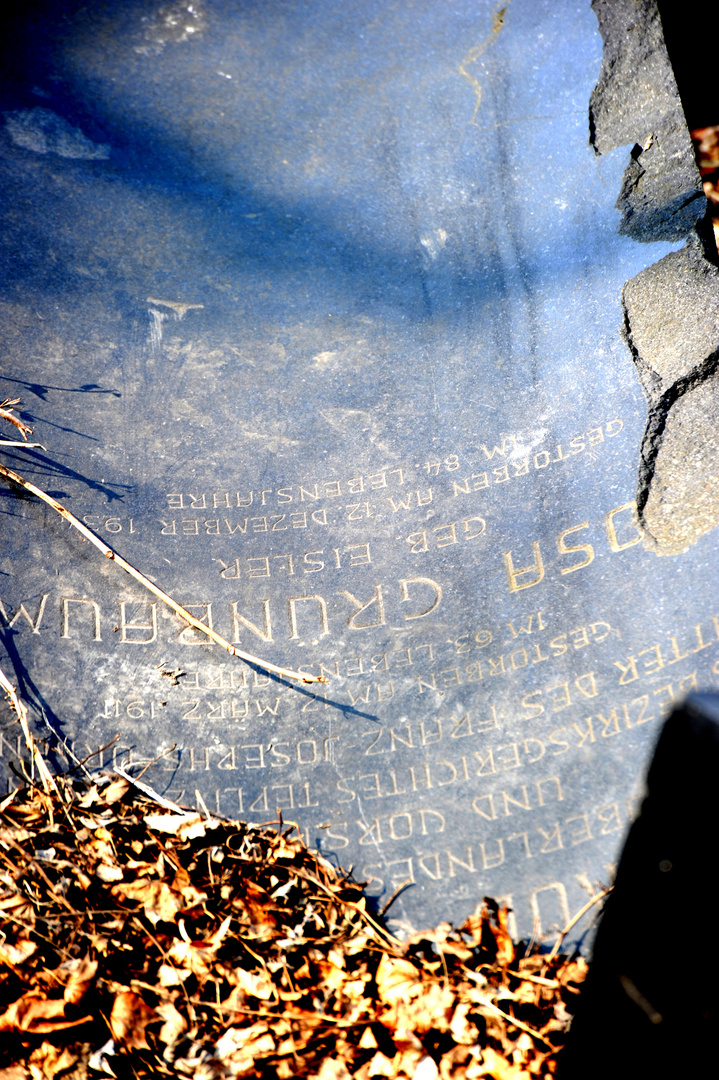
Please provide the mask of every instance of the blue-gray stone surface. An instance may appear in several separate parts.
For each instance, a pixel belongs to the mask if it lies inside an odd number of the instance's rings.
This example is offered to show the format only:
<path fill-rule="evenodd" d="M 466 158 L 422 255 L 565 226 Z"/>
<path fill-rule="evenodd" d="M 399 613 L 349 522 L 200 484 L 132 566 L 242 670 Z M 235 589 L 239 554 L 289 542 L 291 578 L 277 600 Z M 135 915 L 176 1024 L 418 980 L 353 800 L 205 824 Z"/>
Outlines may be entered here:
<path fill-rule="evenodd" d="M 550 933 L 611 876 L 663 715 L 689 689 L 714 683 L 719 650 L 715 517 L 661 556 L 637 523 L 635 498 L 648 413 L 630 330 L 623 338 L 622 286 L 680 247 L 702 206 L 684 170 L 685 200 L 658 242 L 638 243 L 617 200 L 640 155 L 589 144 L 589 101 L 600 72 L 603 38 L 588 2 L 438 2 L 146 3 L 62 8 L 24 26 L 26 42 L 42 41 L 37 67 L 7 83 L 0 148 L 3 370 L 0 395 L 16 398 L 45 450 L 7 450 L 1 460 L 55 496 L 172 596 L 240 647 L 275 663 L 327 675 L 327 685 L 296 686 L 235 660 L 178 619 L 40 503 L 3 488 L 2 667 L 45 720 L 83 756 L 120 736 L 92 765 L 144 763 L 164 754 L 143 778 L 170 799 L 258 822 L 284 817 L 328 858 L 353 867 L 380 908 L 408 881 L 390 911 L 396 929 L 464 918 L 487 895 L 510 899 L 519 933 Z M 652 341 L 652 315 L 639 284 L 625 301 L 662 379 L 675 360 Z M 652 189 L 632 202 L 644 241 L 662 175 L 657 150 L 647 167 Z M 17 730 L 7 712 L 0 762 L 11 785 Z M 688 141 L 675 119 L 655 126 L 670 149 Z M 691 484 L 715 486 L 712 467 L 698 454 Z M 672 262 L 649 283 L 665 295 Z M 684 461 L 693 419 L 675 452 Z"/>

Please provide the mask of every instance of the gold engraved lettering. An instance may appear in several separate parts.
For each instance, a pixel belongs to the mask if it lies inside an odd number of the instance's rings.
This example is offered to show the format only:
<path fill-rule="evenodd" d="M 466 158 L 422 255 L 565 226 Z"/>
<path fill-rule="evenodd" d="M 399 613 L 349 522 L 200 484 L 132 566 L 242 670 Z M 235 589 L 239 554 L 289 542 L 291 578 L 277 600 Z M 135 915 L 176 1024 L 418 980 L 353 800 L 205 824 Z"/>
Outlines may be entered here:
<path fill-rule="evenodd" d="M 410 553 L 420 553 L 428 551 L 427 535 L 426 532 L 420 532 L 418 533 L 411 534 L 406 538 L 406 542 L 410 544 Z"/>
<path fill-rule="evenodd" d="M 528 760 L 528 764 L 533 764 L 540 760 L 546 753 L 546 749 L 543 742 L 538 739 L 529 737 L 524 739 L 522 744 Z M 533 757 L 532 752 L 530 749 L 530 744 L 534 744 L 538 749 L 539 752 Z M 541 802 L 541 792 L 540 795 L 540 805 L 544 805 Z"/>
<path fill-rule="evenodd" d="M 495 820 L 497 816 L 494 804 L 494 797 L 491 793 L 486 795 L 475 797 L 472 802 L 472 806 L 476 813 L 488 820 Z"/>
<path fill-rule="evenodd" d="M 484 533 L 486 529 L 486 523 L 484 519 L 478 516 L 474 516 L 462 520 L 465 535 L 464 539 L 468 541 L 475 539 Z"/>
<path fill-rule="evenodd" d="M 417 771 L 420 767 L 410 767 L 410 776 L 412 784 L 412 791 L 418 791 L 420 787 L 425 786 L 429 789 L 433 787 L 431 780 L 429 765 L 425 762 L 422 767 L 424 771 L 424 775 L 418 775 Z"/>
<path fill-rule="evenodd" d="M 333 822 L 326 830 L 326 837 L 336 842 L 332 847 L 341 849 L 349 845 L 349 840 L 347 836 L 332 830 L 347 829 L 347 822 Z"/>
<path fill-rule="evenodd" d="M 494 758 L 492 749 L 489 749 L 484 757 L 479 751 L 474 751 L 474 755 L 479 762 L 479 766 L 474 774 L 478 776 L 497 773 L 497 770 L 495 767 Z"/>
<path fill-rule="evenodd" d="M 539 805 L 541 807 L 545 806 L 543 786 L 547 784 L 554 784 L 556 797 L 555 801 L 563 801 L 563 796 L 560 783 L 559 778 L 555 776 L 551 776 L 534 782 L 537 789 Z"/>
<path fill-rule="evenodd" d="M 256 756 L 247 753 L 244 764 L 246 769 L 263 769 L 267 767 L 264 760 L 265 748 L 263 744 L 245 744 L 240 748 L 244 751 L 258 751 Z"/>
<path fill-rule="evenodd" d="M 346 691 L 350 700 L 351 706 L 353 707 L 358 703 L 368 703 L 372 687 L 372 683 L 368 683 L 365 687 L 359 689 L 355 692 L 348 687 Z"/>
<path fill-rule="evenodd" d="M 456 529 L 455 522 L 448 525 L 443 525 L 433 528 L 434 533 L 444 533 L 440 536 L 437 536 L 436 543 L 439 548 L 457 543 Z"/>
<path fill-rule="evenodd" d="M 636 523 L 637 519 L 637 506 L 635 500 L 624 504 L 612 510 L 606 515 L 605 524 L 611 550 L 617 552 L 625 550 L 640 542 L 641 536 Z M 636 530 L 636 536 L 621 543 L 617 537 L 615 522 L 614 520 L 616 516 L 626 510 L 632 511 L 632 522 Z"/>
<path fill-rule="evenodd" d="M 434 768 L 435 784 L 437 787 L 442 786 L 448 786 L 454 783 L 457 777 L 457 768 L 452 762 L 445 760 L 441 760 L 434 763 Z M 442 780 L 437 777 L 436 770 L 441 766 L 445 767 L 451 774 L 448 780 Z M 465 759 L 463 758 L 463 762 L 465 765 L 465 779 L 468 778 Z"/>
<path fill-rule="evenodd" d="M 636 666 L 636 662 L 634 656 L 629 656 L 625 664 L 621 662 L 615 661 L 614 666 L 618 667 L 622 673 L 619 680 L 619 685 L 624 685 L 638 679 L 639 677 Z"/>
<path fill-rule="evenodd" d="M 428 676 L 416 676 L 418 687 L 418 691 L 420 694 L 424 693 L 424 689 L 433 690 L 437 691 L 436 679 L 435 675 L 432 674 Z"/>
<path fill-rule="evenodd" d="M 269 744 L 268 751 L 269 755 L 277 760 L 270 761 L 270 768 L 283 768 L 290 764 L 291 759 L 289 754 L 280 749 L 280 747 L 289 747 L 289 743 L 285 742 L 277 742 Z"/>
<path fill-rule="evenodd" d="M 433 880 L 441 880 L 442 876 L 440 866 L 438 853 L 432 853 L 419 856 L 417 860 L 422 870 Z M 433 859 L 432 869 L 426 864 Z"/>
<path fill-rule="evenodd" d="M 559 823 L 557 822 L 551 827 L 551 831 L 546 830 L 540 826 L 537 826 L 537 831 L 544 837 L 544 841 L 540 847 L 539 854 L 550 853 L 563 848 Z"/>
<path fill-rule="evenodd" d="M 218 761 L 217 766 L 218 769 L 234 771 L 237 770 L 236 755 L 235 747 L 231 747 L 227 753 Z"/>
<path fill-rule="evenodd" d="M 258 715 L 261 717 L 269 713 L 274 716 L 278 716 L 278 708 L 280 703 L 280 699 L 276 697 L 274 707 L 260 699 L 255 700 L 255 705 L 258 711 Z"/>
<path fill-rule="evenodd" d="M 593 839 L 588 814 L 583 814 L 574 816 L 564 820 L 564 824 L 565 828 L 573 822 L 581 822 L 581 826 L 576 829 L 569 832 L 569 842 L 573 846 L 587 841 Z"/>
<path fill-rule="evenodd" d="M 503 864 L 505 859 L 504 842 L 501 838 L 496 840 L 496 853 L 492 855 L 488 855 L 487 850 L 488 844 L 480 843 L 480 847 L 482 858 L 483 869 L 493 869 Z"/>
<path fill-rule="evenodd" d="M 420 816 L 421 826 L 421 831 L 422 835 L 428 835 L 431 833 L 441 833 L 445 831 L 445 819 L 444 815 L 437 811 L 430 809 L 419 809 L 418 812 Z M 429 819 L 436 819 L 434 827 L 431 829 L 427 827 Z"/>
<path fill-rule="evenodd" d="M 589 672 L 574 679 L 574 685 L 585 697 L 590 698 L 596 697 L 598 692 L 593 672 Z"/>
<path fill-rule="evenodd" d="M 412 835 L 413 829 L 412 815 L 408 812 L 400 812 L 389 817 L 388 821 L 390 838 L 396 840 L 402 840 L 407 839 Z"/>
<path fill-rule="evenodd" d="M 507 452 L 508 439 L 504 437 L 500 446 L 495 445 L 491 450 L 483 444 L 480 444 L 486 459 L 493 459 L 497 455 L 504 456 Z"/>
<path fill-rule="evenodd" d="M 646 654 L 654 654 L 653 659 L 644 661 L 644 669 L 646 673 L 653 673 L 664 668 L 664 663 L 659 645 L 656 645 L 641 651 L 637 655 L 640 657 Z"/>
<path fill-rule="evenodd" d="M 591 716 L 585 719 L 586 729 L 585 733 L 581 730 L 578 723 L 574 723 L 572 726 L 579 737 L 579 741 L 577 745 L 578 749 L 582 747 L 585 741 L 589 740 L 591 742 L 595 742 L 595 736 Z"/>
<path fill-rule="evenodd" d="M 379 773 L 367 774 L 358 776 L 358 783 L 362 784 L 362 781 L 371 781 L 370 785 L 365 785 L 364 789 L 359 794 L 367 799 L 373 799 L 382 797 Z"/>
<path fill-rule="evenodd" d="M 428 607 L 418 612 L 404 616 L 405 620 L 411 620 L 426 617 L 436 610 L 440 603 L 443 595 L 441 586 L 430 578 L 424 577 L 414 577 L 407 579 L 401 579 L 400 583 L 401 603 L 411 602 L 410 589 L 410 585 L 423 585 L 430 588 L 434 594 L 434 598 Z"/>
<path fill-rule="evenodd" d="M 554 756 L 558 756 L 569 751 L 570 747 L 569 741 L 555 737 L 560 735 L 566 731 L 565 727 L 560 729 L 557 729 L 550 733 L 548 741 L 554 745 L 559 747 L 563 747 L 563 749 L 553 750 L 552 752 Z"/>
<path fill-rule="evenodd" d="M 442 720 L 438 718 L 434 720 L 435 726 L 435 731 L 428 734 L 424 721 L 419 722 L 421 745 L 427 745 L 441 741 L 442 737 Z"/>
<path fill-rule="evenodd" d="M 505 816 L 511 815 L 511 811 L 509 807 L 509 803 L 522 809 L 528 810 L 532 809 L 528 794 L 526 785 L 522 785 L 521 790 L 523 798 L 517 799 L 509 795 L 506 791 L 502 791 L 501 794 L 503 799 Z"/>
<path fill-rule="evenodd" d="M 510 592 L 516 592 L 539 584 L 544 579 L 544 570 L 539 543 L 534 541 L 532 547 L 535 562 L 528 566 L 515 570 L 511 551 L 503 552 L 503 559 L 508 580 Z M 519 578 L 530 574 L 534 575 L 532 579 L 520 583 Z"/>
<path fill-rule="evenodd" d="M 594 558 L 594 550 L 591 544 L 577 545 L 566 545 L 565 538 L 573 533 L 580 531 L 589 527 L 588 521 L 585 522 L 565 530 L 561 533 L 557 540 L 557 546 L 560 554 L 571 554 L 577 552 L 583 552 L 585 556 L 582 561 L 576 563 L 571 566 L 561 568 L 561 574 L 564 575 L 571 573 L 590 565 Z"/>
<path fill-rule="evenodd" d="M 617 802 L 595 809 L 595 814 L 603 824 L 600 830 L 601 836 L 615 831 L 619 831 L 622 827 L 622 823 L 619 810 L 619 804 Z"/>
<path fill-rule="evenodd" d="M 456 876 L 455 865 L 461 867 L 468 872 L 472 873 L 476 873 L 476 869 L 474 865 L 472 849 L 467 844 L 467 862 L 464 861 L 447 849 L 446 853 L 448 861 L 449 875 L 451 877 Z"/>
<path fill-rule="evenodd" d="M 248 521 L 252 519 L 245 517 L 243 522 L 231 523 L 228 519 L 224 518 L 224 522 L 229 533 L 233 534 L 239 531 L 243 534 L 246 534 L 248 529 Z"/>

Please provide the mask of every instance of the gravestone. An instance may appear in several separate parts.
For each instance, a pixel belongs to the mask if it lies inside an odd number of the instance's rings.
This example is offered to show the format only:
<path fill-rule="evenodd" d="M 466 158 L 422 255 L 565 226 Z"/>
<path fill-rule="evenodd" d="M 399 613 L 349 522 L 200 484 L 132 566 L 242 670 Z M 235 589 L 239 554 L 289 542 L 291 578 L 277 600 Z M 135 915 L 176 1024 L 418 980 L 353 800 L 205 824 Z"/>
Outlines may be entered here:
<path fill-rule="evenodd" d="M 653 4 L 464 0 L 449 4 L 170 2 L 44 5 L 18 16 L 8 38 L 2 132 L 3 396 L 15 398 L 41 449 L 4 448 L 3 462 L 54 496 L 205 624 L 263 660 L 328 679 L 303 685 L 234 658 L 173 614 L 41 503 L 3 485 L 2 666 L 26 698 L 53 754 L 63 738 L 80 759 L 120 737 L 88 763 L 139 771 L 166 798 L 252 821 L 295 820 L 309 844 L 365 881 L 378 909 L 387 905 L 396 931 L 466 917 L 486 895 L 509 899 L 520 935 L 562 926 L 612 872 L 662 717 L 686 691 L 714 683 L 719 653 L 719 606 L 715 598 L 717 273 L 702 222 L 704 199 Z M 0 762 L 10 787 L 20 743 L 8 709 Z"/>

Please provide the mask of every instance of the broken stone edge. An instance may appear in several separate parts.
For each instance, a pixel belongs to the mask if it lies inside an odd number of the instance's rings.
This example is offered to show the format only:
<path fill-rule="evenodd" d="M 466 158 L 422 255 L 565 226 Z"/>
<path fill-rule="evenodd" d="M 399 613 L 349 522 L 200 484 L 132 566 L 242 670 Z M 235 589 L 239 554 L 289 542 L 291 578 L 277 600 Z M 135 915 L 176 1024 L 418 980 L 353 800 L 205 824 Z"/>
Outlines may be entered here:
<path fill-rule="evenodd" d="M 719 366 L 719 261 L 712 225 L 676 83 L 664 41 L 656 0 L 591 0 L 603 41 L 603 57 L 599 77 L 589 102 L 590 144 L 598 155 L 629 143 L 633 144 L 616 205 L 621 215 L 619 232 L 641 242 L 688 240 L 684 248 L 665 257 L 627 282 L 621 295 L 625 321 L 621 333 L 629 349 L 647 401 L 648 415 L 641 446 L 637 482 L 637 511 L 646 546 L 658 554 L 678 554 L 719 523 L 719 490 L 716 499 L 711 489 L 719 484 L 719 414 L 719 381 L 714 378 Z M 695 436 L 698 426 L 705 436 L 698 455 Z"/>

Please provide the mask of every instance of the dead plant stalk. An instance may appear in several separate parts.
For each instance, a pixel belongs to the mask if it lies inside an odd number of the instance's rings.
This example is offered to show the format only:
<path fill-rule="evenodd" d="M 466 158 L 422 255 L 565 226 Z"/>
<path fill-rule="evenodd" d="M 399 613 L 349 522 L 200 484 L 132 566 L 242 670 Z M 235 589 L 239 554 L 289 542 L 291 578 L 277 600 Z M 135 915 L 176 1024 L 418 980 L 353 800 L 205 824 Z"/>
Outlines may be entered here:
<path fill-rule="evenodd" d="M 238 649 L 209 626 L 200 621 L 110 547 L 92 530 L 78 519 L 60 503 L 51 496 L 0 463 L 0 474 L 43 501 L 69 522 L 79 533 L 107 558 L 115 563 L 196 629 L 205 634 L 232 655 L 244 660 L 278 676 L 305 683 L 326 682 L 325 676 L 316 676 L 274 665 L 255 656 Z"/>

